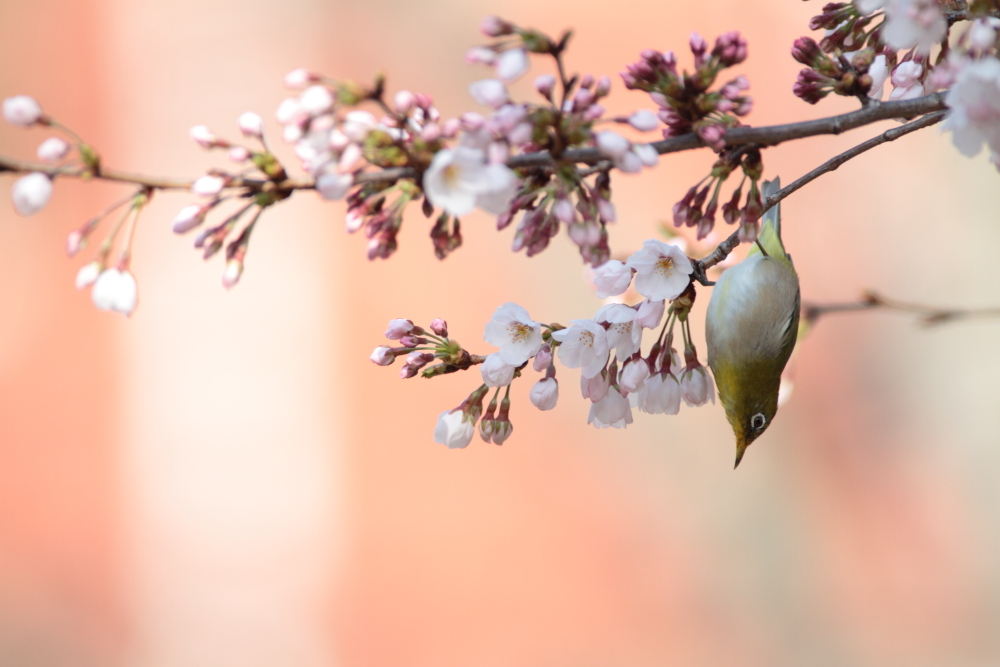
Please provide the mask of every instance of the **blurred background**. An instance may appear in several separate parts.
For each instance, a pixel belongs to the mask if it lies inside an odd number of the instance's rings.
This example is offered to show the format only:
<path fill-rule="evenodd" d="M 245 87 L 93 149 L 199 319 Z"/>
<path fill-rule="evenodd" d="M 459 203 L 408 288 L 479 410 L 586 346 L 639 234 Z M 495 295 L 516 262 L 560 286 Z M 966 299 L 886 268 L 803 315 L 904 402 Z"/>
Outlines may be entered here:
<path fill-rule="evenodd" d="M 478 373 L 404 382 L 366 359 L 390 318 L 448 319 L 453 337 L 483 352 L 482 328 L 497 305 L 513 299 L 543 322 L 588 317 L 599 307 L 573 245 L 563 236 L 533 260 L 508 252 L 513 229 L 498 234 L 485 214 L 463 220 L 464 247 L 442 263 L 433 258 L 425 219 L 411 210 L 397 255 L 387 262 L 366 262 L 363 238 L 344 234 L 343 207 L 302 193 L 267 214 L 255 234 L 243 280 L 228 294 L 221 286 L 222 258 L 207 262 L 168 226 L 190 195 L 161 193 L 142 217 L 133 256 L 141 303 L 132 319 L 97 311 L 72 282 L 86 258 L 65 259 L 64 236 L 128 188 L 61 181 L 47 210 L 26 220 L 0 205 L 0 607 L 0 665 L 20 666 L 423 665 L 995 665 L 1000 661 L 1000 458 L 1000 321 L 976 321 L 923 330 L 903 314 L 875 313 L 828 316 L 798 350 L 794 396 L 734 473 L 732 435 L 720 405 L 683 411 L 676 417 L 639 415 L 627 431 L 590 429 L 574 371 L 560 370 L 564 395 L 555 411 L 540 414 L 527 401 L 528 381 L 513 389 L 515 436 L 502 447 L 475 442 L 451 452 L 431 439 L 437 413 L 457 405 L 479 381 Z M 613 75 L 612 114 L 653 106 L 643 94 L 625 92 L 616 74 L 644 48 L 675 49 L 688 67 L 687 36 L 741 29 L 749 40 L 754 125 L 789 122 L 850 110 L 851 103 L 833 98 L 811 108 L 790 94 L 798 67 L 788 50 L 821 3 L 713 1 L 694 3 L 391 1 L 0 0 L 0 96 L 28 94 L 95 145 L 108 165 L 144 173 L 193 177 L 225 159 L 198 149 L 186 136 L 195 123 L 236 139 L 236 117 L 249 109 L 262 114 L 277 145 L 273 111 L 285 95 L 280 76 L 297 66 L 363 82 L 384 69 L 389 87 L 431 93 L 446 117 L 474 108 L 466 86 L 489 73 L 462 60 L 489 12 L 556 34 L 567 26 L 577 30 L 567 59 L 573 71 Z M 786 244 L 799 266 L 806 301 L 852 300 L 866 287 L 903 300 L 968 307 L 1000 304 L 995 265 L 1000 233 L 996 172 L 983 157 L 965 160 L 935 128 L 876 149 L 806 187 L 784 203 Z M 625 256 L 654 234 L 676 200 L 709 169 L 712 156 L 692 153 L 666 157 L 655 171 L 613 180 L 620 222 L 612 231 L 612 249 Z M 765 171 L 790 180 L 893 123 L 790 144 L 766 151 Z M 29 158 L 46 132 L 2 126 L 0 153 Z M 540 60 L 513 92 L 531 96 L 531 79 L 552 68 Z"/>

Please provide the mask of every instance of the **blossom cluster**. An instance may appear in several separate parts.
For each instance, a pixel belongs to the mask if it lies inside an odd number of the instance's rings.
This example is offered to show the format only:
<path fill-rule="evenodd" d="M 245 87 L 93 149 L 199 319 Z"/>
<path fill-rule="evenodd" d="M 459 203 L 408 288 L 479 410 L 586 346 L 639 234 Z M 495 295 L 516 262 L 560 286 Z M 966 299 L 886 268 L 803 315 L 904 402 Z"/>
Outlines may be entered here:
<path fill-rule="evenodd" d="M 792 46 L 792 57 L 808 67 L 801 71 L 792 91 L 812 105 L 831 93 L 881 101 L 886 80 L 892 85 L 888 100 L 907 100 L 948 88 L 946 103 L 950 109 L 943 128 L 952 131 L 954 144 L 965 155 L 972 156 L 980 152 L 984 143 L 991 150 L 993 162 L 1000 165 L 1000 62 L 997 50 L 997 31 L 1000 26 L 1000 8 L 993 2 L 954 3 L 932 0 L 857 0 L 827 4 L 810 22 L 810 29 L 825 29 L 825 35 L 818 43 L 809 37 L 798 38 Z M 968 10 L 961 22 L 946 15 L 949 9 Z M 961 25 L 956 39 L 951 39 L 950 23 Z"/>
<path fill-rule="evenodd" d="M 633 409 L 652 414 L 677 414 L 682 401 L 693 408 L 714 400 L 713 382 L 707 369 L 700 363 L 691 340 L 688 316 L 695 296 L 691 284 L 692 263 L 678 247 L 651 238 L 625 262 L 610 259 L 595 270 L 594 283 L 601 298 L 623 295 L 631 287 L 645 299 L 634 305 L 610 303 L 599 309 L 592 319 L 573 319 L 568 326 L 539 323 L 519 304 L 507 303 L 499 307 L 485 327 L 484 340 L 499 349 L 484 357 L 472 355 L 447 337 L 447 327 L 437 319 L 427 331 L 402 318 L 390 321 L 385 337 L 399 341 L 400 347 L 379 346 L 370 357 L 377 365 L 389 365 L 398 357 L 406 356 L 400 378 L 431 377 L 479 365 L 482 382 L 458 407 L 441 412 L 435 430 L 435 440 L 454 449 L 468 446 L 477 430 L 484 441 L 502 445 L 514 431 L 510 418 L 510 386 L 529 366 L 541 375 L 529 391 L 530 402 L 541 411 L 552 410 L 560 397 L 555 362 L 580 371 L 580 390 L 583 398 L 592 402 L 587 422 L 598 428 L 623 428 L 633 422 Z M 666 314 L 666 322 L 645 354 L 642 349 L 644 331 L 658 329 Z M 683 358 L 674 347 L 674 330 L 679 324 L 682 335 Z M 483 405 L 491 390 L 494 394 L 484 411 Z M 437 359 L 438 365 L 426 367 Z"/>

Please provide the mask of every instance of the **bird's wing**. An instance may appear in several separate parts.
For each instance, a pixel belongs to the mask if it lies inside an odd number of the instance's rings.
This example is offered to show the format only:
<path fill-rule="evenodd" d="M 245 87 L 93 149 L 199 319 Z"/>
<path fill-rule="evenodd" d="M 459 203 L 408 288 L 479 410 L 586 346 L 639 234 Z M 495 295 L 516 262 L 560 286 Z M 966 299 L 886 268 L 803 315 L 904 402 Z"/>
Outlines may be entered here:
<path fill-rule="evenodd" d="M 781 236 L 781 221 L 780 202 L 768 210 L 763 216 L 762 225 L 758 240 L 768 255 L 782 260 L 790 264 L 791 260 L 784 248 Z M 761 190 L 762 201 L 766 201 L 768 197 L 776 193 L 781 189 L 780 178 L 776 177 L 773 181 L 765 181 Z M 748 255 L 760 253 L 760 249 L 755 245 L 749 250 Z"/>

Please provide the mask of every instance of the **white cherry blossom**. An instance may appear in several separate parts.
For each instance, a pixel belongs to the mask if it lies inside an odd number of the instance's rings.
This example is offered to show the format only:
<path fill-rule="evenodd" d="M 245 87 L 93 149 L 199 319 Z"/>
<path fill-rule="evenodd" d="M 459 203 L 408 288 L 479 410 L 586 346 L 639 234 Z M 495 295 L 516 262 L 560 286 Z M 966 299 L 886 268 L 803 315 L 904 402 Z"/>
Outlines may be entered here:
<path fill-rule="evenodd" d="M 942 126 L 943 130 L 952 130 L 953 142 L 961 153 L 970 157 L 979 153 L 985 142 L 992 151 L 1000 151 L 1000 61 L 991 56 L 967 64 L 958 74 L 957 80 L 945 98 L 945 102 L 951 109 Z"/>
<path fill-rule="evenodd" d="M 27 127 L 32 125 L 39 121 L 43 115 L 42 109 L 36 100 L 30 96 L 22 95 L 5 98 L 2 104 L 2 111 L 4 119 L 8 122 L 13 124 Z"/>
<path fill-rule="evenodd" d="M 533 405 L 540 410 L 545 411 L 553 409 L 556 405 L 558 400 L 558 381 L 554 378 L 545 377 L 538 381 L 532 388 L 529 397 Z"/>
<path fill-rule="evenodd" d="M 597 374 L 591 378 L 586 378 L 581 375 L 581 391 L 582 397 L 593 402 L 597 402 L 603 399 L 607 394 L 610 384 L 610 379 L 605 371 Z"/>
<path fill-rule="evenodd" d="M 632 279 L 632 270 L 621 261 L 612 259 L 597 267 L 594 271 L 593 283 L 597 289 L 596 293 L 599 298 L 605 298 L 622 294 L 628 289 Z"/>
<path fill-rule="evenodd" d="M 654 373 L 646 380 L 642 389 L 638 395 L 638 407 L 641 411 L 651 414 L 660 414 L 673 415 L 679 412 L 681 397 L 680 385 L 674 374 Z"/>
<path fill-rule="evenodd" d="M 686 404 L 691 407 L 697 407 L 705 404 L 710 401 L 715 404 L 714 384 L 711 377 L 704 366 L 700 365 L 687 368 L 683 371 L 680 381 L 681 394 Z"/>
<path fill-rule="evenodd" d="M 39 159 L 48 162 L 58 162 L 64 158 L 68 153 L 70 149 L 70 145 L 64 140 L 58 137 L 50 137 L 39 145 L 36 153 Z"/>
<path fill-rule="evenodd" d="M 104 270 L 97 278 L 93 285 L 91 295 L 94 305 L 101 310 L 108 310 L 118 312 L 130 317 L 137 304 L 137 284 L 133 275 L 127 270 L 113 268 Z"/>
<path fill-rule="evenodd" d="M 47 175 L 40 172 L 34 172 L 18 179 L 12 187 L 12 202 L 17 214 L 24 216 L 30 216 L 42 210 L 50 200 L 53 188 L 52 179 Z"/>
<path fill-rule="evenodd" d="M 637 312 L 636 321 L 642 328 L 653 329 L 659 326 L 662 317 L 665 311 L 665 300 L 660 300 L 652 301 L 648 299 L 641 303 Z"/>
<path fill-rule="evenodd" d="M 690 260 L 677 246 L 668 244 L 656 239 L 648 239 L 641 250 L 637 251 L 627 261 L 625 265 L 636 271 L 635 289 L 649 300 L 675 299 L 686 289 L 693 267 Z"/>
<path fill-rule="evenodd" d="M 91 286 L 97 279 L 103 270 L 103 266 L 100 262 L 95 260 L 81 267 L 77 274 L 75 281 L 75 285 L 78 290 Z"/>
<path fill-rule="evenodd" d="M 495 71 L 497 78 L 509 82 L 515 81 L 525 74 L 530 68 L 530 62 L 527 54 L 524 49 L 510 49 L 502 53 L 496 58 Z"/>
<path fill-rule="evenodd" d="M 484 79 L 470 84 L 469 88 L 469 92 L 473 99 L 479 104 L 497 109 L 506 104 L 509 98 L 506 87 L 502 81 L 495 79 Z"/>
<path fill-rule="evenodd" d="M 552 333 L 552 337 L 561 343 L 558 350 L 558 356 L 564 365 L 570 368 L 580 368 L 584 378 L 591 378 L 600 373 L 607 363 L 610 352 L 610 347 L 605 329 L 599 324 L 592 320 L 573 320 L 570 327 Z"/>
<path fill-rule="evenodd" d="M 436 443 L 443 444 L 451 449 L 464 448 L 470 443 L 475 433 L 475 424 L 461 409 L 445 410 L 440 414 L 434 432 L 434 439 Z"/>
<path fill-rule="evenodd" d="M 616 358 L 620 361 L 627 359 L 640 349 L 642 334 L 642 327 L 636 323 L 637 313 L 635 309 L 623 304 L 614 303 L 605 306 L 598 310 L 594 318 L 595 321 L 601 324 L 607 323 L 606 335 L 609 347 L 616 350 Z"/>
<path fill-rule="evenodd" d="M 423 179 L 424 189 L 430 202 L 457 217 L 464 216 L 479 206 L 491 212 L 501 212 L 516 188 L 516 177 L 510 169 L 500 164 L 486 164 L 486 154 L 481 150 L 463 146 L 452 149 L 444 149 L 437 152 Z"/>
<path fill-rule="evenodd" d="M 886 19 L 881 37 L 891 47 L 898 50 L 914 48 L 921 53 L 927 54 L 935 44 L 941 42 L 947 31 L 947 23 L 936 0 L 889 0 L 886 4 Z"/>
<path fill-rule="evenodd" d="M 542 345 L 541 325 L 531 319 L 527 311 L 522 307 L 514 303 L 508 302 L 497 309 L 485 329 L 484 340 L 499 348 L 498 354 L 505 363 L 515 366 L 520 366 L 539 351 Z"/>
<path fill-rule="evenodd" d="M 513 379 L 516 366 L 506 363 L 502 358 L 499 353 L 492 353 L 486 357 L 486 359 L 480 366 L 481 375 L 484 383 L 489 387 L 505 386 L 510 384 Z"/>
<path fill-rule="evenodd" d="M 631 407 L 629 400 L 621 395 L 616 387 L 612 386 L 605 397 L 600 401 L 591 405 L 587 424 L 592 424 L 597 428 L 624 428 L 633 422 Z"/>

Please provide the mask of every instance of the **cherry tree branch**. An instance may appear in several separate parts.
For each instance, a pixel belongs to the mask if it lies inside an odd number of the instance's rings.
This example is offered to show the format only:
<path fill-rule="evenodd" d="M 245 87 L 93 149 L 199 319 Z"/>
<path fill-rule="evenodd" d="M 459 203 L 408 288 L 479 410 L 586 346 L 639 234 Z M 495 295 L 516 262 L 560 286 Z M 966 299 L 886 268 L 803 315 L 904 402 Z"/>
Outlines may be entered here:
<path fill-rule="evenodd" d="M 828 134 L 835 135 L 873 123 L 894 118 L 909 118 L 944 110 L 944 93 L 935 93 L 917 99 L 880 103 L 874 102 L 856 111 L 820 119 L 773 126 L 732 128 L 725 133 L 726 145 L 732 147 L 750 145 L 761 147 L 777 145 L 786 141 Z M 91 178 L 166 190 L 188 190 L 195 179 L 185 179 L 149 176 L 100 167 L 96 174 L 86 166 L 58 166 L 0 156 L 0 171 L 17 173 L 40 172 L 53 176 L 73 178 Z M 315 188 L 313 178 L 289 178 L 279 182 L 256 178 L 245 178 L 237 176 L 229 183 L 228 188 L 243 188 L 253 192 L 286 191 Z M 651 143 L 660 155 L 701 148 L 706 146 L 694 133 Z M 355 183 L 393 182 L 403 178 L 413 178 L 418 175 L 415 169 L 406 166 L 359 174 L 355 179 Z M 548 151 L 513 156 L 507 163 L 510 168 L 551 167 L 557 162 Z M 558 161 L 596 165 L 604 158 L 595 147 L 566 150 Z M 704 267 L 711 266 L 725 258 L 729 251 Z"/>
<path fill-rule="evenodd" d="M 865 311 L 879 309 L 919 315 L 919 322 L 926 327 L 962 319 L 989 318 L 1000 317 L 1000 307 L 971 309 L 951 308 L 942 308 L 893 300 L 884 297 L 872 291 L 868 291 L 863 294 L 861 301 L 853 302 L 825 304 L 802 303 L 802 315 L 809 324 L 813 324 L 821 317 L 828 314 Z"/>
<path fill-rule="evenodd" d="M 764 213 L 785 198 L 822 175 L 835 170 L 848 161 L 875 147 L 895 140 L 910 133 L 936 124 L 944 118 L 946 111 L 941 110 L 930 113 L 913 122 L 891 129 L 836 156 L 799 178 L 766 199 L 763 203 Z M 724 260 L 740 243 L 739 232 L 735 231 L 721 243 L 712 253 L 696 263 L 695 274 L 701 284 L 710 284 L 705 276 L 704 271 Z M 885 103 L 883 107 L 893 103 Z"/>

